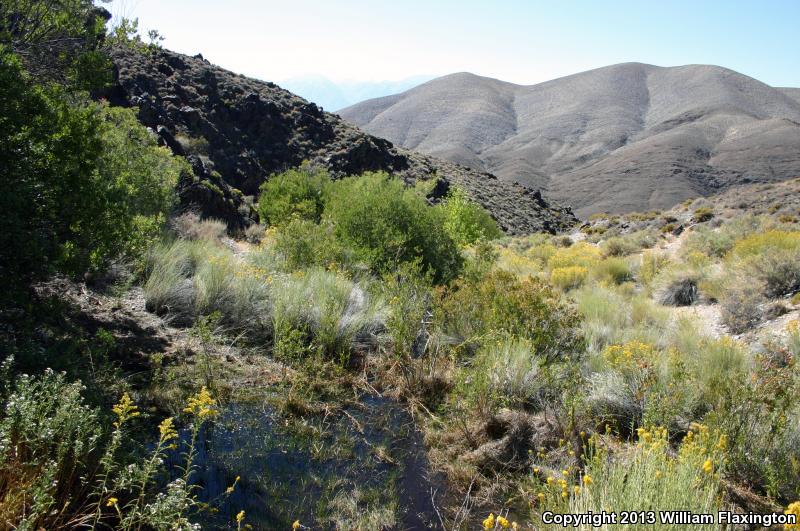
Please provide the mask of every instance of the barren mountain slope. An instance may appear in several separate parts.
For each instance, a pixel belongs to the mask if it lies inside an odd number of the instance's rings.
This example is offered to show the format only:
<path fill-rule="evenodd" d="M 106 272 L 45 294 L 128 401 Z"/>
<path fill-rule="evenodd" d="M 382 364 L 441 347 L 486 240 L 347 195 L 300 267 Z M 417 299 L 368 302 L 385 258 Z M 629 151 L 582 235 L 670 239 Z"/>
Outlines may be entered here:
<path fill-rule="evenodd" d="M 200 56 L 190 57 L 164 50 L 142 53 L 119 48 L 114 54 L 117 82 L 108 97 L 112 104 L 138 107 L 139 119 L 158 134 L 161 142 L 191 161 L 195 176 L 179 183 L 183 205 L 200 209 L 205 215 L 221 218 L 234 227 L 243 227 L 252 221 L 254 214 L 251 204 L 262 183 L 272 174 L 308 161 L 325 166 L 336 177 L 380 170 L 391 172 L 408 181 L 439 179 L 432 201 L 439 200 L 451 184 L 459 185 L 491 212 L 503 229 L 512 234 L 562 230 L 577 221 L 570 211 L 545 200 L 534 190 L 498 179 L 489 174 L 393 146 L 390 142 L 364 133 L 346 122 L 272 83 L 251 79 L 212 65 Z"/>
<path fill-rule="evenodd" d="M 603 210 L 626 211 L 668 207 L 685 198 L 713 193 L 732 185 L 754 181 L 778 180 L 800 175 L 800 103 L 797 89 L 776 89 L 743 75 L 721 67 L 700 65 L 665 68 L 637 63 L 627 63 L 606 67 L 531 86 L 521 86 L 463 73 L 442 77 L 398 95 L 364 102 L 340 111 L 341 116 L 367 131 L 400 144 L 497 174 L 500 178 L 545 188 L 554 199 L 576 206 L 579 216 Z"/>

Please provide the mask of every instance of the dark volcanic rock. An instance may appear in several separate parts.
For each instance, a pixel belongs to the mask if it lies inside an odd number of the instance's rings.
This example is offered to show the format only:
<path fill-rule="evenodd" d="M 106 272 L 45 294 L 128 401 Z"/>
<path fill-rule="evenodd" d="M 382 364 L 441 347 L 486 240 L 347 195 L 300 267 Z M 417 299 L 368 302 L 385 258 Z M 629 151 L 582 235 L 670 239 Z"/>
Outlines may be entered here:
<path fill-rule="evenodd" d="M 223 219 L 234 229 L 241 229 L 256 219 L 256 213 L 244 197 L 257 195 L 260 185 L 273 174 L 307 161 L 326 167 L 334 178 L 370 171 L 388 171 L 409 182 L 438 178 L 437 190 L 447 190 L 452 183 L 462 187 L 478 202 L 487 208 L 506 232 L 516 234 L 544 231 L 555 232 L 569 227 L 577 221 L 570 210 L 545 201 L 538 192 L 514 183 L 499 181 L 493 175 L 395 147 L 389 141 L 366 134 L 332 114 L 273 84 L 244 77 L 214 66 L 200 56 L 190 57 L 163 50 L 145 54 L 118 48 L 113 52 L 117 82 L 107 95 L 113 104 L 137 107 L 140 121 L 157 132 L 162 143 L 189 160 L 196 175 L 182 179 L 179 187 L 182 205 L 198 209 L 203 216 Z"/>

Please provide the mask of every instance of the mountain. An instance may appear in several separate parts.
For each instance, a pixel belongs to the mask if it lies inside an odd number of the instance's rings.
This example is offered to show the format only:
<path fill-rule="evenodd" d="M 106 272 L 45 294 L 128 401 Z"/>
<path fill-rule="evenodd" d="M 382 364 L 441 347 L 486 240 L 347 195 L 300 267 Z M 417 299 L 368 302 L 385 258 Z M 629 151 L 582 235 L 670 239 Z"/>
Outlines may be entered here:
<path fill-rule="evenodd" d="M 571 211 L 544 199 L 539 192 L 523 186 L 503 181 L 490 174 L 393 146 L 391 142 L 366 134 L 338 117 L 272 83 L 248 78 L 212 65 L 200 55 L 191 57 L 164 50 L 141 53 L 118 47 L 112 54 L 115 67 L 115 84 L 105 96 L 111 104 L 136 107 L 139 120 L 157 134 L 161 143 L 189 160 L 193 171 L 178 184 L 182 207 L 198 209 L 204 216 L 224 219 L 233 229 L 241 229 L 252 223 L 256 217 L 253 201 L 262 183 L 271 175 L 306 161 L 327 168 L 334 178 L 370 171 L 385 170 L 412 184 L 419 180 L 436 180 L 429 199 L 436 203 L 453 184 L 460 187 L 487 209 L 508 234 L 520 234 L 541 231 L 556 232 L 577 222 Z"/>
<path fill-rule="evenodd" d="M 530 86 L 518 85 L 462 72 L 438 78 L 403 93 L 363 102 L 339 111 L 340 116 L 370 133 L 403 146 L 495 174 L 502 179 L 544 189 L 547 196 L 573 206 L 581 217 L 598 211 L 620 212 L 666 208 L 690 197 L 705 196 L 740 183 L 780 180 L 800 175 L 800 89 L 777 89 L 729 69 L 703 65 L 663 67 L 626 62 Z"/>
<path fill-rule="evenodd" d="M 287 79 L 280 82 L 281 86 L 305 99 L 318 105 L 327 110 L 335 111 L 364 100 L 399 93 L 432 79 L 434 76 L 416 76 L 396 81 L 348 81 L 334 82 L 322 76 L 309 75 Z"/>

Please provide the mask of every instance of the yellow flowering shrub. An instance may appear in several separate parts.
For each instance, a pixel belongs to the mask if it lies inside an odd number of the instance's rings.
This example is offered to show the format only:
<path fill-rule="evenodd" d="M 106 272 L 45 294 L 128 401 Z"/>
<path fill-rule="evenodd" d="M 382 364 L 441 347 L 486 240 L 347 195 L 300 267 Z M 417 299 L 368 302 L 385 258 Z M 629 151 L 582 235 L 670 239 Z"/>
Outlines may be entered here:
<path fill-rule="evenodd" d="M 583 284 L 588 275 L 588 268 L 581 266 L 569 266 L 552 269 L 550 276 L 550 279 L 553 284 L 561 289 L 568 290 L 576 288 Z"/>
<path fill-rule="evenodd" d="M 551 270 L 554 269 L 575 266 L 580 266 L 590 268 L 603 258 L 603 252 L 598 246 L 585 242 L 579 242 L 569 247 L 560 248 L 549 258 L 548 265 Z"/>

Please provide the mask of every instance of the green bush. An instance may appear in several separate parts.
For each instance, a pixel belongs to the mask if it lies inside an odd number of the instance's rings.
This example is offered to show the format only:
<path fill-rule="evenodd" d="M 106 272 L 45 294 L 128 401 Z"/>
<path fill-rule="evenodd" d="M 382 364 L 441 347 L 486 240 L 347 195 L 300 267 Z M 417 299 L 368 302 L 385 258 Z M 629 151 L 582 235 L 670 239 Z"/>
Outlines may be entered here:
<path fill-rule="evenodd" d="M 500 237 L 502 233 L 496 222 L 486 210 L 476 203 L 470 200 L 468 196 L 460 189 L 456 189 L 451 192 L 443 203 L 439 206 L 444 212 L 444 227 L 447 232 L 458 244 L 463 246 L 470 245 L 481 239 L 490 240 Z"/>
<path fill-rule="evenodd" d="M 333 223 L 336 236 L 345 244 L 353 248 L 359 258 L 365 261 L 377 272 L 393 271 L 401 264 L 419 259 L 423 270 L 431 273 L 435 282 L 445 282 L 455 277 L 461 270 L 463 259 L 455 242 L 445 229 L 445 219 L 441 210 L 429 207 L 424 199 L 405 186 L 401 180 L 391 177 L 384 173 L 372 173 L 357 177 L 351 177 L 334 183 L 324 216 Z"/>
<path fill-rule="evenodd" d="M 324 169 L 313 170 L 306 165 L 299 168 L 290 170 L 273 176 L 262 185 L 258 203 L 258 211 L 262 221 L 271 225 L 280 225 L 285 224 L 296 218 L 316 222 L 320 222 L 331 181 L 330 177 Z"/>
<path fill-rule="evenodd" d="M 139 258 L 158 232 L 172 203 L 174 186 L 180 173 L 188 170 L 186 165 L 158 145 L 150 132 L 138 123 L 132 110 L 82 102 L 72 103 L 62 89 L 36 87 L 25 75 L 16 58 L 0 50 L 0 115 L 4 118 L 0 132 L 0 157 L 4 162 L 4 176 L 14 189 L 0 198 L 0 269 L 4 276 L 32 278 L 58 271 L 73 275 L 104 266 L 110 259 L 120 257 Z"/>
<path fill-rule="evenodd" d="M 436 319 L 444 333 L 464 341 L 474 342 L 490 336 L 513 336 L 529 340 L 532 348 L 541 358 L 550 361 L 575 357 L 581 353 L 583 344 L 578 332 L 579 318 L 574 309 L 560 299 L 558 293 L 542 282 L 532 278 L 520 280 L 511 273 L 496 271 L 477 282 L 456 282 L 451 288 L 441 291 L 436 305 Z"/>
<path fill-rule="evenodd" d="M 274 251 L 280 254 L 284 259 L 287 270 L 303 269 L 314 266 L 329 267 L 333 266 L 346 267 L 350 265 L 352 252 L 344 247 L 336 238 L 333 226 L 326 222 L 316 224 L 308 220 L 300 219 L 294 219 L 280 227 L 275 234 Z"/>

